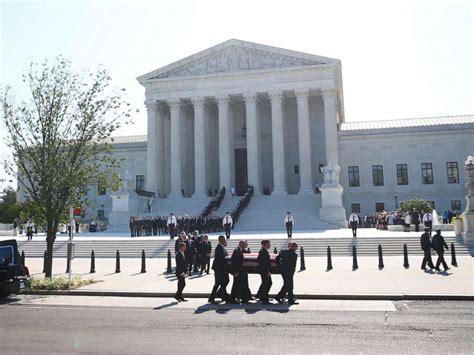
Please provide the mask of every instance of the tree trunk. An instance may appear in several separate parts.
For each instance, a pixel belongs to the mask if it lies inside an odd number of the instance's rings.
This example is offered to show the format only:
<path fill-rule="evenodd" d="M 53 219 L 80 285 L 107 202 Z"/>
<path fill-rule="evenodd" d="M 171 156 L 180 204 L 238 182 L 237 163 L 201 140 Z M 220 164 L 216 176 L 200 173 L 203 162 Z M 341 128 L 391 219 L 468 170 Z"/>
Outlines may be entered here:
<path fill-rule="evenodd" d="M 47 257 L 45 267 L 45 277 L 49 277 L 49 279 L 52 275 L 53 257 L 53 247 L 56 236 L 57 230 L 57 226 L 55 222 L 56 221 L 48 221 L 47 232 L 46 243 L 47 241 Z"/>

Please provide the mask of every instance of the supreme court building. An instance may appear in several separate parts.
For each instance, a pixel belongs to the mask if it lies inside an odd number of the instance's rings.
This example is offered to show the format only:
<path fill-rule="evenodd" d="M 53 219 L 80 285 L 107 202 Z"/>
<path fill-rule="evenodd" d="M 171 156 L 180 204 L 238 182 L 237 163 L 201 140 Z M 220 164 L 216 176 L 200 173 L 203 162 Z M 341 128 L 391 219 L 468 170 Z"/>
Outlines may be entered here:
<path fill-rule="evenodd" d="M 434 202 L 439 211 L 455 207 L 463 208 L 465 191 L 464 184 L 463 163 L 467 155 L 474 154 L 474 116 L 464 116 L 386 121 L 345 123 L 341 60 L 232 39 L 139 77 L 138 82 L 146 88 L 145 101 L 148 117 L 147 136 L 117 137 L 115 145 L 117 154 L 126 158 L 122 169 L 132 176 L 134 189 L 152 191 L 159 197 L 154 203 L 161 206 L 179 198 L 184 206 L 205 198 L 210 190 L 235 187 L 237 194 L 243 194 L 247 185 L 254 185 L 256 206 L 265 209 L 281 204 L 298 205 L 308 204 L 315 207 L 303 218 L 324 220 L 342 226 L 350 212 L 367 213 L 381 208 L 394 209 L 397 201 L 413 197 L 426 198 Z M 113 210 L 108 193 L 98 201 L 106 215 Z M 144 204 L 138 200 L 130 209 L 130 214 L 144 213 Z M 315 184 L 320 186 L 323 193 L 315 195 Z M 271 201 L 259 206 L 258 197 Z M 179 210 L 179 203 L 172 207 Z"/>

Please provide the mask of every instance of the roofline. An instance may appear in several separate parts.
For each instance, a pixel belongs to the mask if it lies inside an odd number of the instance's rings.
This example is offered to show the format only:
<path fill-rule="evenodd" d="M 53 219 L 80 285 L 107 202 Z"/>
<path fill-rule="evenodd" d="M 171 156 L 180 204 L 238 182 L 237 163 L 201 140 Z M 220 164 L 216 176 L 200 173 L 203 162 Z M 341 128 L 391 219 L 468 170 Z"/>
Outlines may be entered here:
<path fill-rule="evenodd" d="M 336 64 L 340 65 L 341 61 L 338 59 L 306 53 L 272 46 L 246 41 L 235 39 L 230 39 L 228 40 L 191 55 L 162 67 L 137 77 L 136 79 L 143 85 L 143 82 L 151 79 L 152 77 L 173 69 L 193 60 L 196 60 L 204 57 L 212 53 L 217 50 L 225 48 L 234 45 L 245 47 L 252 47 L 284 55 L 301 57 L 308 59 L 319 61 L 325 61 L 332 62 L 329 64 Z"/>
<path fill-rule="evenodd" d="M 473 117 L 474 120 L 474 114 L 462 114 L 464 115 L 459 115 L 439 116 L 435 116 L 417 117 L 409 118 L 391 119 L 383 120 L 363 121 L 359 121 L 343 122 L 346 124 L 359 124 L 381 122 L 391 122 L 413 120 L 435 119 L 445 118 L 462 117 Z"/>

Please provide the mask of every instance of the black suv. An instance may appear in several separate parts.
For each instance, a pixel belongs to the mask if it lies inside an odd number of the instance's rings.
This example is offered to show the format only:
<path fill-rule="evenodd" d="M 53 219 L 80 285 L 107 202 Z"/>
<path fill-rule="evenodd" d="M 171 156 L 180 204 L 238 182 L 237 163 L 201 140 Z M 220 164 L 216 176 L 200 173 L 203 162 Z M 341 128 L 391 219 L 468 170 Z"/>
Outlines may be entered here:
<path fill-rule="evenodd" d="M 11 294 L 15 294 L 19 293 L 20 289 L 26 287 L 29 277 L 29 270 L 24 266 L 18 250 L 18 248 L 16 240 L 7 240 L 5 241 L 0 241 L 0 298 L 4 298 Z"/>

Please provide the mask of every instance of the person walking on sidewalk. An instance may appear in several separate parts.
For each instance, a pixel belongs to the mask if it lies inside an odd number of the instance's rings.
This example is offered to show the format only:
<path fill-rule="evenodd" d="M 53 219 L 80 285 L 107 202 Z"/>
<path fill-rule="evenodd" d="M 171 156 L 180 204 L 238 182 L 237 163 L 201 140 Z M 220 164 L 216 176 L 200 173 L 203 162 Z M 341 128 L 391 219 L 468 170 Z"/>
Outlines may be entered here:
<path fill-rule="evenodd" d="M 288 239 L 291 239 L 292 237 L 292 229 L 294 225 L 294 219 L 290 212 L 288 210 L 287 214 L 284 219 L 284 224 L 286 228 L 287 232 Z"/>
<path fill-rule="evenodd" d="M 298 243 L 291 243 L 288 250 L 282 250 L 277 257 L 277 264 L 279 267 L 283 280 L 283 285 L 281 289 L 275 298 L 281 305 L 286 294 L 288 294 L 288 304 L 293 305 L 298 304 L 294 297 L 293 291 L 294 283 L 293 279 L 296 268 L 297 258 L 296 250 L 298 249 Z"/>
<path fill-rule="evenodd" d="M 231 230 L 233 223 L 232 217 L 231 217 L 229 212 L 226 212 L 222 222 L 225 233 L 226 238 L 228 239 L 230 238 Z"/>
<path fill-rule="evenodd" d="M 434 267 L 431 256 L 431 245 L 429 232 L 430 228 L 425 228 L 424 231 L 425 231 L 422 235 L 420 239 L 421 247 L 424 253 L 424 257 L 422 262 L 421 269 L 424 270 L 426 269 L 426 264 L 427 264 L 431 271 L 432 269 L 433 271 Z"/>
<path fill-rule="evenodd" d="M 183 291 L 186 285 L 185 281 L 186 273 L 186 264 L 185 257 L 186 243 L 179 243 L 179 251 L 177 252 L 175 257 L 176 265 L 175 273 L 178 280 L 177 291 L 174 297 L 178 302 L 186 302 L 183 296 Z"/>
<path fill-rule="evenodd" d="M 449 268 L 444 258 L 444 249 L 448 250 L 449 249 L 442 235 L 441 234 L 441 229 L 436 229 L 436 233 L 433 237 L 432 242 L 432 246 L 438 255 L 438 258 L 436 263 L 435 270 L 440 271 L 439 266 L 440 268 L 440 264 L 443 264 L 445 271 L 449 270 Z"/>
<path fill-rule="evenodd" d="M 262 240 L 261 245 L 262 247 L 257 258 L 257 261 L 259 265 L 259 271 L 261 278 L 261 284 L 257 293 L 257 297 L 261 300 L 262 304 L 270 304 L 269 299 L 269 292 L 272 285 L 271 272 L 271 267 L 269 250 L 271 245 L 269 240 Z"/>
<path fill-rule="evenodd" d="M 227 268 L 226 255 L 227 257 L 228 253 L 226 249 L 227 243 L 226 236 L 220 235 L 218 239 L 218 244 L 215 249 L 214 258 L 212 268 L 214 270 L 215 282 L 213 288 L 209 297 L 208 302 L 214 304 L 216 296 L 221 297 L 222 301 L 229 302 L 229 296 L 227 292 L 226 288 L 229 282 L 229 276 Z"/>
<path fill-rule="evenodd" d="M 352 234 L 354 238 L 357 237 L 357 229 L 359 221 L 359 218 L 357 214 L 356 213 L 352 213 L 349 218 L 349 221 L 352 232 Z"/>

